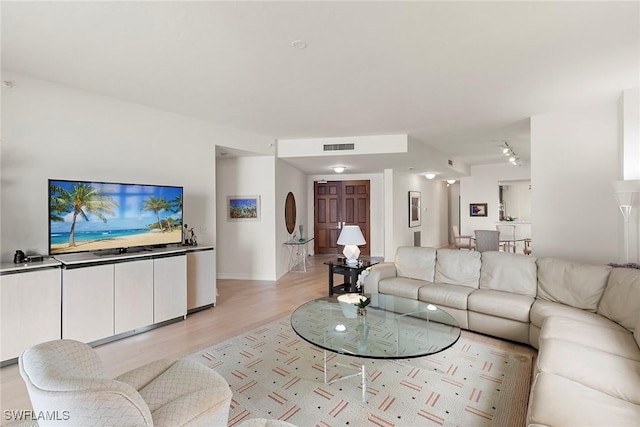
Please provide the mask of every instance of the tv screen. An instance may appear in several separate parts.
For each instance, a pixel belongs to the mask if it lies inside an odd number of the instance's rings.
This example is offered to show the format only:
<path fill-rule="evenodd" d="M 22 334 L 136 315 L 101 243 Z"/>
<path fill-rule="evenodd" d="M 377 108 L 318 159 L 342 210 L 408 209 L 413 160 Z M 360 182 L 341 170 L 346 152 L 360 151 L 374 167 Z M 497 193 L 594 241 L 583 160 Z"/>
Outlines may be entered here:
<path fill-rule="evenodd" d="M 49 180 L 49 255 L 69 253 L 145 247 L 182 243 L 183 229 L 182 225 L 183 195 L 183 187 L 134 184 L 57 180 Z"/>

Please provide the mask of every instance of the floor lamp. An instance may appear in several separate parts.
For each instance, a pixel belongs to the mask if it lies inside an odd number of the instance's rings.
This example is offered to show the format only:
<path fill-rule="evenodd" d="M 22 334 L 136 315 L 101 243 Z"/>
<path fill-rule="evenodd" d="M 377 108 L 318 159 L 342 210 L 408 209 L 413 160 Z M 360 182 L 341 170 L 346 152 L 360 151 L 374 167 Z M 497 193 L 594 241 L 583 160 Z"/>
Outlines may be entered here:
<path fill-rule="evenodd" d="M 623 218 L 624 247 L 625 263 L 629 263 L 629 222 L 634 202 L 634 195 L 640 191 L 640 180 L 624 180 L 620 181 L 614 181 L 613 185 L 614 187 L 614 194 Z"/>

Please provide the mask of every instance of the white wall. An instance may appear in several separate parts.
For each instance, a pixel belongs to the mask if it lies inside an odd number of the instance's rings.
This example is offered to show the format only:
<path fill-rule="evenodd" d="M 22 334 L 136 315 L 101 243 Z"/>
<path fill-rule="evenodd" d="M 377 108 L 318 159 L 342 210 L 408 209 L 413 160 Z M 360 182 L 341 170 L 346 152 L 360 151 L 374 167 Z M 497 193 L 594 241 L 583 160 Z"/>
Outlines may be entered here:
<path fill-rule="evenodd" d="M 612 183 L 618 176 L 617 114 L 616 105 L 612 103 L 593 110 L 542 115 L 531 117 L 532 240 L 533 253 L 539 257 L 559 257 L 567 259 L 601 264 L 620 260 L 618 237 L 618 209 L 612 192 Z"/>
<path fill-rule="evenodd" d="M 217 189 L 217 232 L 218 238 L 217 251 L 217 277 L 224 279 L 263 280 L 276 281 L 276 229 L 275 158 L 271 156 L 256 156 L 254 157 L 237 157 L 218 159 L 216 171 Z M 260 196 L 261 212 L 259 221 L 227 221 L 227 196 L 254 196 Z M 282 201 L 277 218 L 283 217 L 284 201 Z"/>
<path fill-rule="evenodd" d="M 330 174 L 328 175 L 311 175 L 307 176 L 307 220 L 305 225 L 309 224 L 311 233 L 314 223 L 314 182 L 322 180 L 333 181 L 358 180 L 370 180 L 370 256 L 375 256 L 379 257 L 383 256 L 384 250 L 384 193 L 383 178 L 382 174 Z M 313 249 L 309 243 L 309 249 L 313 254 Z"/>
<path fill-rule="evenodd" d="M 627 180 L 625 186 L 633 185 L 628 181 L 635 181 L 635 186 L 640 189 L 640 88 L 625 90 L 618 101 L 619 143 L 619 163 L 618 180 Z M 626 231 L 623 221 L 619 225 L 619 234 L 623 252 L 625 250 L 624 246 L 625 232 L 627 233 L 628 243 L 629 262 L 640 263 L 640 191 L 634 195 L 633 205 Z"/>
<path fill-rule="evenodd" d="M 619 180 L 640 180 L 640 88 L 625 90 L 621 96 L 618 105 L 618 109 L 620 129 L 619 140 L 619 156 L 621 167 L 619 171 Z"/>
<path fill-rule="evenodd" d="M 474 235 L 474 230 L 484 229 L 489 230 L 495 230 L 496 223 L 499 219 L 499 181 L 531 179 L 531 170 L 529 165 L 515 166 L 505 161 L 504 163 L 485 165 L 471 166 L 471 175 L 460 179 L 460 209 L 461 227 L 460 231 L 462 235 Z M 470 203 L 487 203 L 487 217 L 471 217 L 469 207 Z"/>
<path fill-rule="evenodd" d="M 449 220 L 449 229 L 451 230 L 451 226 L 456 225 L 460 229 L 460 217 L 461 213 L 460 206 L 460 181 L 455 182 L 457 183 L 452 184 L 447 187 L 448 191 Z M 453 242 L 453 235 L 451 231 L 450 231 L 448 233 L 448 241 L 451 245 Z"/>
<path fill-rule="evenodd" d="M 282 160 L 276 159 L 276 176 L 275 181 L 276 187 L 275 194 L 276 198 L 275 207 L 275 230 L 276 276 L 279 278 L 287 273 L 289 261 L 289 248 L 297 249 L 293 247 L 288 247 L 282 243 L 289 240 L 291 236 L 286 230 L 285 217 L 285 203 L 288 192 L 292 192 L 295 198 L 296 204 L 296 217 L 295 232 L 300 236 L 299 229 L 299 225 L 303 225 L 305 236 L 312 235 L 313 231 L 313 222 L 308 223 L 307 188 L 306 175 L 301 171 Z M 309 252 L 313 252 L 313 243 L 311 242 L 306 245 Z"/>
<path fill-rule="evenodd" d="M 448 244 L 448 198 L 446 182 L 442 181 L 429 181 L 422 175 L 393 171 L 392 194 L 388 195 L 386 199 L 391 200 L 392 212 L 392 218 L 385 218 L 385 225 L 393 230 L 393 241 L 387 248 L 385 259 L 389 261 L 393 259 L 398 246 L 414 246 L 414 232 L 421 231 L 421 246 L 430 247 L 440 247 Z M 421 225 L 416 227 L 409 227 L 409 191 L 419 191 L 421 195 Z"/>
<path fill-rule="evenodd" d="M 502 199 L 505 206 L 505 215 L 513 217 L 520 221 L 530 221 L 531 203 L 531 184 L 529 180 L 519 181 L 504 182 L 502 186 Z"/>
<path fill-rule="evenodd" d="M 242 149 L 267 154 L 271 140 L 261 136 L 217 126 L 213 124 L 78 90 L 12 73 L 3 72 L 3 79 L 14 82 L 14 89 L 2 88 L 1 199 L 1 260 L 10 262 L 16 249 L 46 254 L 48 249 L 48 198 L 47 179 L 94 180 L 184 186 L 184 219 L 195 231 L 201 244 L 216 244 L 215 145 L 218 141 Z"/>

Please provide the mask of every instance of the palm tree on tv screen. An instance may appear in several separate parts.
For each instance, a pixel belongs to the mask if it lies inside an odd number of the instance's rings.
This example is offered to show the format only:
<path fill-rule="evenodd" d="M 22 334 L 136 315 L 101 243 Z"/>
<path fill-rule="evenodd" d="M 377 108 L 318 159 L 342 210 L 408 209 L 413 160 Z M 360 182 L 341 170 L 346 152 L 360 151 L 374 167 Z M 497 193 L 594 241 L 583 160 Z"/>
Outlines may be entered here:
<path fill-rule="evenodd" d="M 88 222 L 88 214 L 94 215 L 106 223 L 107 219 L 106 214 L 114 215 L 113 208 L 117 208 L 118 204 L 112 200 L 107 190 L 103 189 L 97 189 L 89 184 L 79 182 L 74 184 L 72 191 L 68 192 L 64 190 L 60 193 L 60 197 L 58 203 L 71 207 L 73 214 L 69 239 L 69 247 L 75 247 L 75 227 L 78 215 Z"/>
<path fill-rule="evenodd" d="M 184 196 L 180 195 L 174 198 L 174 199 L 170 201 L 170 208 L 171 212 L 175 213 L 183 211 L 182 210 L 183 201 L 183 197 Z"/>
<path fill-rule="evenodd" d="M 142 205 L 141 209 L 145 211 L 153 211 L 156 215 L 158 227 L 162 231 L 164 231 L 159 215 L 159 211 L 170 209 L 170 205 L 165 198 L 157 198 L 153 196 L 149 196 L 146 200 L 144 204 Z"/>
<path fill-rule="evenodd" d="M 54 184 L 50 184 L 49 190 L 50 192 L 50 207 L 49 211 L 50 217 L 50 221 L 55 222 L 64 222 L 64 215 L 71 210 L 71 203 L 70 205 L 71 198 L 68 192 L 63 188 Z"/>

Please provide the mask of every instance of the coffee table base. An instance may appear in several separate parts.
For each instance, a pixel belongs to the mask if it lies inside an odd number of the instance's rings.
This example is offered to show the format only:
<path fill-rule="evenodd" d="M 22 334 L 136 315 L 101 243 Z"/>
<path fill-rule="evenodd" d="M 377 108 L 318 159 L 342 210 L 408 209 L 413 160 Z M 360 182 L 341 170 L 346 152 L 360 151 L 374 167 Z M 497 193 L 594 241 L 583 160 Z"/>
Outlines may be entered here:
<path fill-rule="evenodd" d="M 366 396 L 367 390 L 367 385 L 366 368 L 364 363 L 358 371 L 358 372 L 335 379 L 329 381 L 327 377 L 327 350 L 324 350 L 324 364 L 323 368 L 324 378 L 324 383 L 328 385 L 344 380 L 354 377 L 361 376 L 362 378 L 362 402 L 366 404 L 367 402 Z M 352 365 L 346 365 L 335 362 L 335 366 L 340 366 L 348 368 Z"/>

